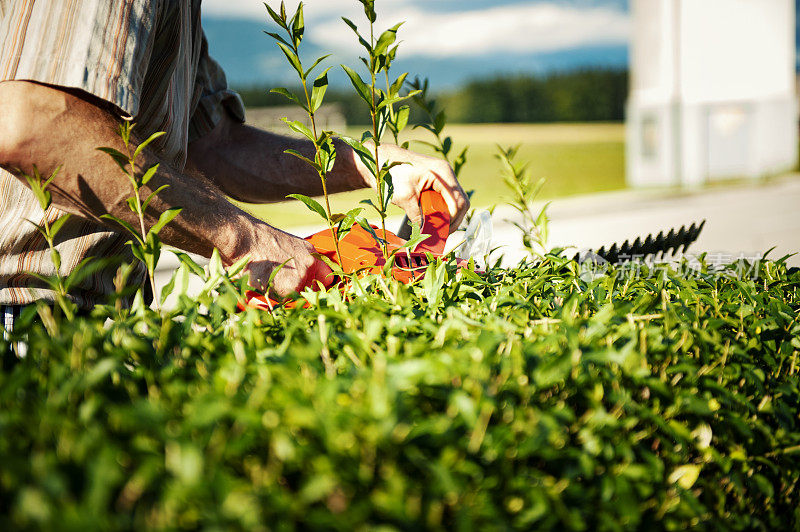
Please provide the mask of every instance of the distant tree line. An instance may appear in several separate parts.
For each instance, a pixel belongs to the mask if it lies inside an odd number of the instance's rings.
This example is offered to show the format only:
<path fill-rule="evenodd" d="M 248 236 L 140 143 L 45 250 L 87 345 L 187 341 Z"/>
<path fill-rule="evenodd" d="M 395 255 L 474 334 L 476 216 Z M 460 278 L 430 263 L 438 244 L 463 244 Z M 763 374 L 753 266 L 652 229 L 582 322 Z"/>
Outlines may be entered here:
<path fill-rule="evenodd" d="M 437 100 L 446 111 L 449 122 L 462 123 L 593 121 L 620 121 L 624 119 L 624 108 L 628 90 L 628 71 L 619 69 L 586 69 L 569 72 L 538 75 L 500 76 L 488 79 L 474 80 L 455 90 L 439 94 Z M 349 124 L 366 124 L 369 120 L 369 116 L 358 96 L 351 91 L 341 90 L 330 90 L 326 98 L 327 103 L 339 103 Z M 270 93 L 266 88 L 239 88 L 239 92 L 248 106 L 267 106 L 286 105 L 286 100 L 282 96 Z M 421 117 L 412 112 L 411 122 L 417 122 Z"/>
<path fill-rule="evenodd" d="M 628 73 L 624 70 L 593 69 L 538 76 L 525 75 L 472 81 L 457 91 L 443 95 L 440 101 L 446 110 L 450 121 L 469 123 L 504 122 L 608 121 L 618 121 L 624 119 L 624 108 L 628 90 Z"/>

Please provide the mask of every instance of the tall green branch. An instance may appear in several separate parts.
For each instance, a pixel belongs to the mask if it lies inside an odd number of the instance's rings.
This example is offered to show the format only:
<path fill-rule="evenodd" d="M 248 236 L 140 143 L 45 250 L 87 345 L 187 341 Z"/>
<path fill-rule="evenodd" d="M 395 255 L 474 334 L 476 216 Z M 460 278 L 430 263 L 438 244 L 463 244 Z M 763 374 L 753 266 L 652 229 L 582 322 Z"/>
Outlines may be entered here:
<path fill-rule="evenodd" d="M 346 232 L 345 221 L 355 216 L 333 214 L 331 209 L 327 184 L 327 175 L 333 168 L 336 156 L 332 133 L 328 131 L 318 131 L 316 113 L 321 106 L 328 86 L 327 74 L 330 68 L 325 69 L 314 81 L 312 87 L 309 87 L 309 75 L 328 55 L 318 58 L 309 69 L 305 69 L 301 60 L 299 48 L 303 38 L 304 30 L 303 2 L 299 4 L 295 13 L 290 18 L 287 14 L 284 2 L 281 2 L 279 9 L 275 10 L 265 3 L 266 8 L 271 18 L 285 32 L 285 36 L 272 32 L 265 32 L 274 39 L 289 63 L 298 75 L 301 82 L 303 93 L 300 97 L 286 88 L 276 88 L 270 91 L 284 96 L 305 111 L 309 118 L 310 128 L 301 122 L 282 119 L 290 128 L 312 142 L 315 150 L 313 161 L 295 150 L 286 150 L 287 153 L 299 158 L 314 168 L 320 179 L 325 204 L 323 208 L 316 200 L 301 194 L 293 194 L 289 196 L 302 202 L 312 211 L 324 219 L 334 238 L 335 250 L 339 265 L 342 263 L 339 242 Z"/>
<path fill-rule="evenodd" d="M 132 134 L 135 124 L 125 119 L 118 130 L 125 149 L 124 153 L 114 148 L 108 147 L 96 148 L 112 157 L 129 181 L 132 188 L 132 194 L 127 200 L 128 209 L 136 216 L 139 228 L 135 228 L 127 222 L 110 214 L 100 216 L 119 224 L 132 238 L 129 242 L 133 254 L 145 266 L 157 309 L 161 311 L 161 301 L 157 293 L 155 281 L 155 272 L 161 251 L 161 242 L 157 234 L 183 210 L 179 207 L 169 208 L 162 212 L 155 224 L 147 230 L 145 219 L 145 213 L 152 200 L 170 185 L 163 185 L 152 191 L 143 199 L 142 190 L 158 172 L 159 164 L 154 165 L 141 173 L 137 171 L 137 160 L 145 148 L 165 133 L 156 132 L 137 145 L 132 142 Z"/>
<path fill-rule="evenodd" d="M 34 166 L 32 176 L 23 173 L 23 175 L 38 201 L 43 213 L 41 225 L 31 221 L 47 243 L 54 268 L 55 274 L 49 278 L 35 273 L 31 274 L 48 284 L 55 295 L 56 303 L 70 322 L 75 317 L 76 307 L 69 297 L 69 288 L 87 262 L 85 261 L 76 268 L 74 274 L 66 277 L 61 274 L 62 258 L 55 244 L 55 238 L 65 223 L 71 215 L 67 214 L 61 216 L 51 223 L 48 218 L 48 211 L 52 203 L 52 196 L 48 189 L 50 185 L 60 171 L 60 167 L 56 168 L 48 178 L 44 179 L 39 172 L 38 168 Z"/>
<path fill-rule="evenodd" d="M 382 32 L 376 39 L 375 32 L 375 22 L 377 18 L 374 8 L 374 0 L 360 0 L 369 24 L 369 38 L 365 38 L 360 34 L 357 25 L 347 18 L 342 19 L 354 31 L 360 44 L 367 52 L 367 57 L 361 57 L 362 61 L 369 71 L 369 84 L 365 82 L 357 72 L 347 66 L 342 65 L 357 93 L 368 107 L 371 119 L 371 131 L 365 132 L 360 140 L 343 137 L 343 140 L 352 146 L 372 175 L 377 188 L 378 206 L 370 200 L 363 201 L 373 207 L 380 217 L 383 238 L 377 238 L 385 257 L 389 257 L 385 238 L 386 232 L 385 222 L 388 207 L 394 191 L 390 170 L 396 163 L 380 160 L 380 151 L 381 139 L 387 126 L 391 129 L 395 139 L 399 139 L 399 133 L 408 123 L 408 108 L 404 107 L 402 113 L 394 114 L 393 105 L 414 96 L 415 92 L 401 97 L 399 93 L 407 74 L 401 75 L 394 83 L 390 83 L 389 69 L 397 51 L 397 46 L 391 47 L 396 42 L 397 32 L 402 22 Z M 387 84 L 386 92 L 377 87 L 377 76 L 384 71 Z M 365 144 L 369 139 L 373 145 L 368 148 Z M 365 223 L 361 223 L 362 227 L 370 227 Z"/>

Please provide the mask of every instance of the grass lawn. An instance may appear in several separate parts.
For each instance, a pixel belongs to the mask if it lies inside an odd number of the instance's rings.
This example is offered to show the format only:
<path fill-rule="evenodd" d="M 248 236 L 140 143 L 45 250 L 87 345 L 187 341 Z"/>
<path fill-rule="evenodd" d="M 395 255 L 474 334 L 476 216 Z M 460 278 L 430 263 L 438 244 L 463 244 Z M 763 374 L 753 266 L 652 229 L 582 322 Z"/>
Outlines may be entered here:
<path fill-rule="evenodd" d="M 533 176 L 547 179 L 541 195 L 549 198 L 624 188 L 624 124 L 595 124 L 479 124 L 447 126 L 446 133 L 453 138 L 456 151 L 470 145 L 467 163 L 462 171 L 461 182 L 466 190 L 475 189 L 472 202 L 474 206 L 487 206 L 504 202 L 506 192 L 500 172 L 502 167 L 495 156 L 498 144 L 505 146 L 520 144 L 519 161 L 529 161 Z M 270 205 L 243 205 L 245 209 L 279 227 L 285 228 L 316 223 L 319 219 L 298 202 L 293 201 Z M 342 211 L 373 194 L 368 191 L 359 191 L 332 196 L 332 209 Z M 408 133 L 406 138 L 413 140 L 429 140 L 430 135 L 426 131 L 418 129 Z M 429 151 L 427 147 L 412 142 L 412 148 L 422 152 Z M 361 128 L 351 128 L 347 134 L 360 137 Z M 395 208 L 394 213 L 399 214 L 400 210 Z"/>

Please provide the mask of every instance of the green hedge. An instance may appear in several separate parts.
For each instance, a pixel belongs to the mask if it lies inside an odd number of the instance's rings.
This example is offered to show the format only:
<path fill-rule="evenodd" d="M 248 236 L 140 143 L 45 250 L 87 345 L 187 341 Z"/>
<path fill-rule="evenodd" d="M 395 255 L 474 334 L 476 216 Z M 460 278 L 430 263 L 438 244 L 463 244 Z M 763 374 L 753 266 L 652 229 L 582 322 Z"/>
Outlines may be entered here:
<path fill-rule="evenodd" d="M 484 277 L 446 265 L 430 268 L 425 281 L 411 288 L 369 277 L 342 296 L 336 291 L 321 295 L 310 307 L 235 313 L 237 292 L 228 282 L 219 286 L 220 296 L 181 297 L 177 309 L 162 316 L 137 304 L 131 312 L 108 305 L 70 322 L 41 309 L 41 319 L 21 327 L 28 336 L 29 355 L 18 362 L 0 342 L 5 366 L 0 375 L 0 527 L 4 529 L 294 529 L 558 529 L 796 529 L 800 524 L 800 339 L 800 274 L 777 262 L 763 261 L 743 279 L 734 272 L 612 271 L 593 280 L 561 256 L 549 255 L 540 264 L 492 270 Z"/>

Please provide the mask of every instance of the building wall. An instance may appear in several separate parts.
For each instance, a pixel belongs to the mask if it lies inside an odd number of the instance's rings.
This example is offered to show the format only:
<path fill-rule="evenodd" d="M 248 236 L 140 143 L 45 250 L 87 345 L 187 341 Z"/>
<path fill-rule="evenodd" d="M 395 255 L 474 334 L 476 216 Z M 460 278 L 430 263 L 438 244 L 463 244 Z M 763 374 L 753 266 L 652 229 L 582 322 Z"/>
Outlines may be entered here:
<path fill-rule="evenodd" d="M 798 147 L 797 106 L 795 90 L 794 2 L 789 0 L 632 0 L 634 28 L 631 56 L 631 89 L 628 107 L 628 181 L 633 185 L 680 185 L 691 186 L 728 178 L 757 177 L 790 169 L 796 164 Z"/>
<path fill-rule="evenodd" d="M 681 16 L 680 25 L 681 38 L 680 57 L 683 99 L 688 103 L 755 100 L 786 95 L 794 91 L 795 49 L 794 5 L 792 0 L 681 0 L 680 5 Z"/>

